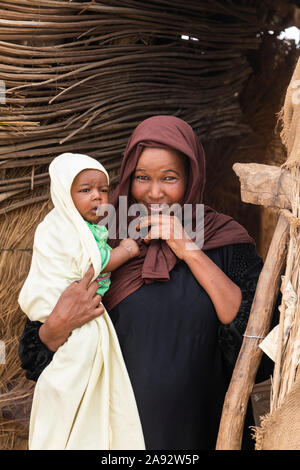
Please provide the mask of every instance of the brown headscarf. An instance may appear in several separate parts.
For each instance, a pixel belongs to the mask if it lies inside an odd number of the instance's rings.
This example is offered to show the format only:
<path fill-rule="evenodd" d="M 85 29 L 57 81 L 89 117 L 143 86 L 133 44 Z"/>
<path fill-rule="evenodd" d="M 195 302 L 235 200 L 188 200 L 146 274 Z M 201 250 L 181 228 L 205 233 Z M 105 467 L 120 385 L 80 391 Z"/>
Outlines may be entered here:
<path fill-rule="evenodd" d="M 172 148 L 182 153 L 188 158 L 189 168 L 186 192 L 182 204 L 202 204 L 205 184 L 205 156 L 202 146 L 190 125 L 184 121 L 174 116 L 156 116 L 147 119 L 140 123 L 134 131 L 128 142 L 120 170 L 120 183 L 112 195 L 110 201 L 116 209 L 118 232 L 119 208 L 119 196 L 127 196 L 129 205 L 137 202 L 131 197 L 131 179 L 142 151 L 146 147 L 153 147 Z M 140 255 L 122 266 L 112 273 L 112 282 L 109 291 L 105 294 L 104 303 L 108 311 L 129 295 L 138 289 L 145 283 L 150 283 L 156 281 L 168 281 L 170 277 L 169 273 L 179 260 L 164 240 L 152 240 L 148 246 L 139 238 Z M 205 205 L 204 210 L 204 240 L 203 251 L 231 244 L 244 243 L 255 243 L 244 228 L 230 217 L 217 212 Z M 119 244 L 120 239 L 108 241 L 113 248 Z"/>

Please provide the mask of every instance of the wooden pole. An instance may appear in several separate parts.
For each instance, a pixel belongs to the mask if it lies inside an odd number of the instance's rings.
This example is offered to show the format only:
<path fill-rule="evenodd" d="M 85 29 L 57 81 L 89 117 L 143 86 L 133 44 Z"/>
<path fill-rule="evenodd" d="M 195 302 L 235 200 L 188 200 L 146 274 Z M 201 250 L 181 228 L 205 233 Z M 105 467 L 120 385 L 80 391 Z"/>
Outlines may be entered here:
<path fill-rule="evenodd" d="M 287 241 L 289 230 L 289 225 L 287 219 L 282 215 L 280 215 L 258 283 L 241 349 L 235 366 L 229 387 L 225 398 L 216 447 L 217 450 L 241 450 L 241 445 L 246 411 L 250 394 L 252 390 L 256 375 L 260 362 L 262 354 L 262 350 L 258 347 L 262 337 L 265 337 L 269 330 L 274 305 L 278 295 L 281 282 L 281 278 L 286 258 Z"/>

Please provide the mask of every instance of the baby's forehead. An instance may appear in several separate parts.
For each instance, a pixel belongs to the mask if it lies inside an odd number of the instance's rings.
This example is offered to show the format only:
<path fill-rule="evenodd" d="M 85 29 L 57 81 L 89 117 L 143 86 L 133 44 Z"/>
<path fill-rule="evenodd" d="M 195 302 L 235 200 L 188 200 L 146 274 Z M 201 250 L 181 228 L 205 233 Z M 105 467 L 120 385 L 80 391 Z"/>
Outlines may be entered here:
<path fill-rule="evenodd" d="M 100 170 L 96 169 L 84 169 L 77 174 L 72 183 L 77 182 L 82 182 L 80 183 L 87 182 L 85 183 L 99 182 L 108 184 L 107 177 L 105 173 Z"/>

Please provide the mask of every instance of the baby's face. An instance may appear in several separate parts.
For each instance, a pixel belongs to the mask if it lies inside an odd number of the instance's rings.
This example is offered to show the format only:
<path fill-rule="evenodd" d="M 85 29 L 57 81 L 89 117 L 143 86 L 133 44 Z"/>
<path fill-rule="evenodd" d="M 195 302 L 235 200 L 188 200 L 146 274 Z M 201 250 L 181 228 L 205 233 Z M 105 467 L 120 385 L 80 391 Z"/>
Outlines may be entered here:
<path fill-rule="evenodd" d="M 74 179 L 71 188 L 71 196 L 77 209 L 84 219 L 93 224 L 99 223 L 100 218 L 97 214 L 97 210 L 100 205 L 108 203 L 108 183 L 106 175 L 101 171 L 93 169 L 88 169 L 80 172 Z"/>

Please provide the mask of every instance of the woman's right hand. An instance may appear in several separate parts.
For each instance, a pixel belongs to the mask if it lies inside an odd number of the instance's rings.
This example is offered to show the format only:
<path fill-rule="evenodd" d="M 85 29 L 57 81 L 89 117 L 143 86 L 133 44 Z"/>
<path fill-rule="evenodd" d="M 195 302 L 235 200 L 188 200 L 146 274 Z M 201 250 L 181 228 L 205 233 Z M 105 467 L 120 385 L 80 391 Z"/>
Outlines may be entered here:
<path fill-rule="evenodd" d="M 73 282 L 61 295 L 55 307 L 45 322 L 41 327 L 39 331 L 39 335 L 42 342 L 46 345 L 48 349 L 55 352 L 62 344 L 64 344 L 73 330 L 98 317 L 105 312 L 102 304 L 100 304 L 102 297 L 96 293 L 99 286 L 97 281 L 91 282 L 95 271 L 91 265 L 83 278 L 77 282 Z"/>

